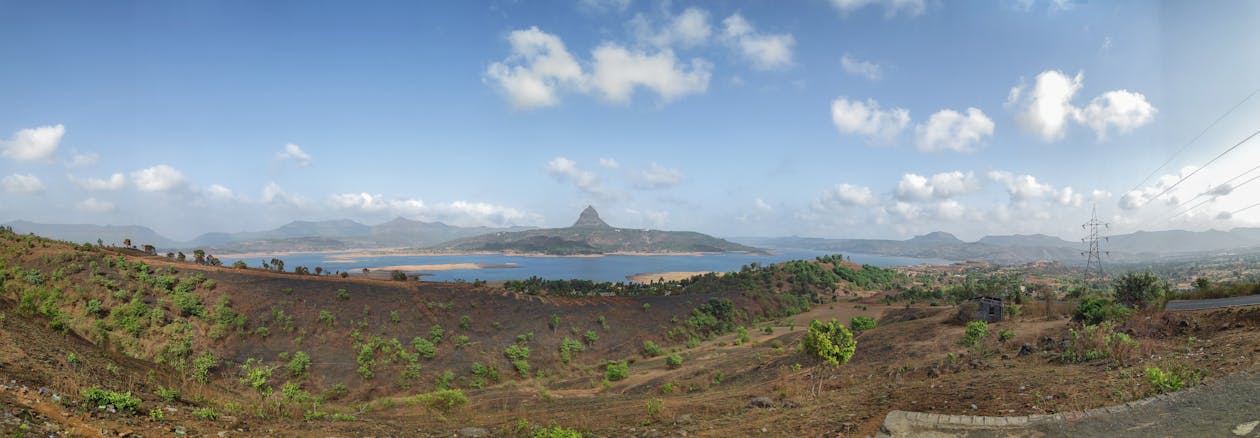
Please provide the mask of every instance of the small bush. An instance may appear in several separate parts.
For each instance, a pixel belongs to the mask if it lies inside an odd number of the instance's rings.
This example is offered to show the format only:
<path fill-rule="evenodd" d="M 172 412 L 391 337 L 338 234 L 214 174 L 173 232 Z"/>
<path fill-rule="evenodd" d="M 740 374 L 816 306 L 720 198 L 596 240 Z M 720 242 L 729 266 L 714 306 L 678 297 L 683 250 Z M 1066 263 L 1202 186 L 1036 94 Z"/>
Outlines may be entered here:
<path fill-rule="evenodd" d="M 180 398 L 180 394 L 178 390 L 169 388 L 159 387 L 156 392 L 159 397 L 168 402 L 172 402 Z"/>
<path fill-rule="evenodd" d="M 624 379 L 628 376 L 628 365 L 626 361 L 608 361 L 605 366 L 606 370 L 605 377 L 608 381 L 618 381 Z"/>
<path fill-rule="evenodd" d="M 666 357 L 666 364 L 669 369 L 676 369 L 681 367 L 683 362 L 683 358 L 677 354 L 671 354 Z"/>
<path fill-rule="evenodd" d="M 137 397 L 133 396 L 130 391 L 123 393 L 107 390 L 94 386 L 88 389 L 83 390 L 81 394 L 85 401 L 91 405 L 101 406 L 112 405 L 115 409 L 135 414 L 139 405 L 141 400 Z"/>
<path fill-rule="evenodd" d="M 566 336 L 562 341 L 560 348 L 560 357 L 563 363 L 568 364 L 571 360 L 571 356 L 573 352 L 579 352 L 584 350 L 585 346 L 580 342 Z"/>
<path fill-rule="evenodd" d="M 548 428 L 544 428 L 536 429 L 532 434 L 532 438 L 582 438 L 582 434 L 574 429 L 570 429 L 558 426 Z"/>
<path fill-rule="evenodd" d="M 434 344 L 427 339 L 420 337 L 414 337 L 412 343 L 414 348 L 420 355 L 422 357 L 426 359 L 432 359 L 436 354 L 436 348 Z"/>
<path fill-rule="evenodd" d="M 644 341 L 643 348 L 643 353 L 645 357 L 654 357 L 658 356 L 662 354 L 661 348 L 651 341 Z"/>
<path fill-rule="evenodd" d="M 736 336 L 735 345 L 740 345 L 749 342 L 750 338 L 749 334 L 746 328 L 742 326 L 736 327 Z"/>
<path fill-rule="evenodd" d="M 434 345 L 440 344 L 443 338 L 444 334 L 444 329 L 439 325 L 435 325 L 431 327 L 430 335 L 430 339 Z"/>
<path fill-rule="evenodd" d="M 217 420 L 219 416 L 218 412 L 214 408 L 210 407 L 203 407 L 205 408 L 200 408 L 193 411 L 193 415 L 201 419 L 210 420 Z"/>
<path fill-rule="evenodd" d="M 318 317 L 318 321 L 327 325 L 331 328 L 335 325 L 335 319 L 334 315 L 330 312 L 326 310 L 321 310 Z"/>
<path fill-rule="evenodd" d="M 987 322 L 981 321 L 973 321 L 968 323 L 964 336 L 959 342 L 959 344 L 970 347 L 978 345 L 988 336 L 989 330 Z"/>
<path fill-rule="evenodd" d="M 1086 325 L 1096 325 L 1108 321 L 1122 322 L 1128 319 L 1132 313 L 1131 309 L 1107 299 L 1101 298 L 1085 298 L 1079 304 L 1073 314 L 1074 318 Z"/>
<path fill-rule="evenodd" d="M 347 290 L 343 288 L 341 288 L 337 290 L 337 297 L 342 300 L 347 300 L 351 297 L 350 296 Z"/>
<path fill-rule="evenodd" d="M 807 334 L 802 340 L 803 350 L 833 365 L 839 365 L 848 362 L 856 350 L 856 343 L 851 332 L 838 321 L 834 320 L 826 323 L 816 320 L 811 321 Z"/>
<path fill-rule="evenodd" d="M 596 332 L 592 330 L 587 330 L 584 335 L 584 338 L 587 345 L 593 345 L 599 338 Z"/>
<path fill-rule="evenodd" d="M 866 316 L 855 316 L 850 319 L 850 329 L 854 335 L 860 334 L 862 332 L 873 328 L 876 326 L 876 322 L 873 318 Z"/>
<path fill-rule="evenodd" d="M 1007 342 L 1015 337 L 1015 333 L 1008 329 L 999 329 L 998 333 L 998 337 L 999 341 L 1003 343 Z"/>
<path fill-rule="evenodd" d="M 287 365 L 287 368 L 292 376 L 296 377 L 300 377 L 306 372 L 310 365 L 311 360 L 309 355 L 301 351 L 297 351 Z"/>
<path fill-rule="evenodd" d="M 415 395 L 415 402 L 429 408 L 441 411 L 446 412 L 467 404 L 468 400 L 467 396 L 460 390 L 456 389 L 445 389 L 427 393 Z"/>

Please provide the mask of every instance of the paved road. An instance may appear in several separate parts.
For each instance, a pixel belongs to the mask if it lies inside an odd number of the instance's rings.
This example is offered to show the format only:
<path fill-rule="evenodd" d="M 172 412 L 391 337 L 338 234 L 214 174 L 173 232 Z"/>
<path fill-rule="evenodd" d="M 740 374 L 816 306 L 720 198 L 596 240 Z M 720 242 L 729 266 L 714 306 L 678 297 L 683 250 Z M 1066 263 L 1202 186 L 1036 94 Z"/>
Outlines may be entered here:
<path fill-rule="evenodd" d="M 1245 296 L 1216 299 L 1194 300 L 1182 300 L 1170 301 L 1166 303 L 1165 310 L 1173 311 L 1180 310 L 1202 310 L 1220 308 L 1255 305 L 1260 305 L 1260 295 Z"/>
<path fill-rule="evenodd" d="M 886 418 L 881 436 L 890 437 L 912 436 L 917 437 L 1002 437 L 1127 437 L 1144 438 L 1167 437 L 1260 437 L 1260 374 L 1244 373 L 1225 377 L 1202 387 L 1123 405 L 1042 418 L 1020 417 L 994 417 L 940 416 L 895 411 Z"/>

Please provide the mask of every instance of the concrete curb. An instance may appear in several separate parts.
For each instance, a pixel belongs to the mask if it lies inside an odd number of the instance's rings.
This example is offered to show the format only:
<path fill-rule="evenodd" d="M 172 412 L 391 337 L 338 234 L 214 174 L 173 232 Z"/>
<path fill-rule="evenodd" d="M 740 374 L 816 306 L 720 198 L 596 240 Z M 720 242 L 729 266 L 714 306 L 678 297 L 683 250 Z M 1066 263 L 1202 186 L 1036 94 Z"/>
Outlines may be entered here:
<path fill-rule="evenodd" d="M 1170 403 L 1186 394 L 1201 390 L 1203 385 L 1168 394 L 1158 394 L 1154 396 L 1122 404 L 1086 410 L 1043 415 L 1013 416 L 1009 417 L 954 415 L 894 410 L 886 415 L 879 437 L 924 436 L 946 436 L 965 435 L 969 431 L 985 430 L 1013 432 L 1049 423 L 1078 421 L 1086 418 L 1125 414 L 1133 410 L 1153 405 Z"/>

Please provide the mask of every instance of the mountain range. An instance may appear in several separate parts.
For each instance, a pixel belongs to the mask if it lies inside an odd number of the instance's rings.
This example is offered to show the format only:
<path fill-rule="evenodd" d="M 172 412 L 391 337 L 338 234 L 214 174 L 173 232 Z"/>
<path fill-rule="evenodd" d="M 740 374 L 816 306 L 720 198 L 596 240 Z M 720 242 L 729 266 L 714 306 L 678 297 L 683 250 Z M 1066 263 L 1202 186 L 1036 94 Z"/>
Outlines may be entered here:
<path fill-rule="evenodd" d="M 736 240 L 747 244 L 779 249 L 792 248 L 909 257 L 932 258 L 961 261 L 974 260 L 1003 264 L 1024 263 L 1041 260 L 1058 261 L 1067 264 L 1084 264 L 1085 244 L 1042 234 L 985 236 L 974 242 L 966 242 L 946 232 L 934 232 L 904 240 L 811 238 L 807 237 L 744 238 Z M 1178 230 L 1148 232 L 1144 231 L 1108 237 L 1100 243 L 1101 249 L 1108 252 L 1108 259 L 1117 262 L 1138 262 L 1173 257 L 1260 252 L 1260 228 L 1238 228 L 1228 231 L 1213 230 L 1197 232 Z"/>
<path fill-rule="evenodd" d="M 390 248 L 424 248 L 442 251 L 473 251 L 557 254 L 600 254 L 612 252 L 761 252 L 760 248 L 801 249 L 952 260 L 975 260 L 1006 264 L 1046 260 L 1082 265 L 1084 244 L 1042 234 L 985 236 L 971 243 L 944 232 L 934 232 L 904 240 L 791 237 L 736 238 L 730 241 L 695 232 L 615 228 L 603 221 L 593 207 L 587 207 L 572 226 L 554 229 L 467 227 L 399 218 L 373 226 L 346 219 L 323 221 L 295 221 L 272 230 L 230 233 L 208 232 L 188 241 L 172 240 L 146 227 L 131 225 L 43 224 L 20 220 L 3 224 L 20 233 L 32 233 L 65 241 L 119 244 L 129 238 L 135 245 L 152 244 L 162 251 L 201 248 L 213 253 L 274 252 Z M 1260 228 L 1238 228 L 1227 231 L 1142 231 L 1110 237 L 1100 245 L 1112 262 L 1140 262 L 1168 258 L 1247 253 L 1260 253 Z"/>

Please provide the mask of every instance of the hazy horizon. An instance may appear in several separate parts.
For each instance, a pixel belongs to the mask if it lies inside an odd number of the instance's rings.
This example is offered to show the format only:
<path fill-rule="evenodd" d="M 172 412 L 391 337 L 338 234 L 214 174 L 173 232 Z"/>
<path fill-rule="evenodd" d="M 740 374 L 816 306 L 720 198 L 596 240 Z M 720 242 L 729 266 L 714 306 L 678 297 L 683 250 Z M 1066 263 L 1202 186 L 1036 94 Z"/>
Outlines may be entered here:
<path fill-rule="evenodd" d="M 1172 229 L 1202 230 L 1260 226 L 1259 185 L 1260 140 L 1250 140 L 1169 191 L 1168 187 L 1252 133 L 1260 116 L 1260 97 L 1243 100 L 1260 87 L 1260 3 L 1044 2 L 817 1 L 787 4 L 580 0 L 541 4 L 376 2 L 295 7 L 282 4 L 130 2 L 119 4 L 6 3 L 0 9 L 9 17 L 25 17 L 0 30 L 0 47 L 12 62 L 0 74 L 0 219 L 45 223 L 139 225 L 181 242 L 205 232 L 262 231 L 297 220 L 351 219 L 371 226 L 398 217 L 463 226 L 567 227 L 589 203 L 614 227 L 699 231 L 718 236 L 792 236 L 902 239 L 942 230 L 969 242 L 986 235 L 1044 234 L 1075 242 L 1094 205 L 1115 234 Z"/>

